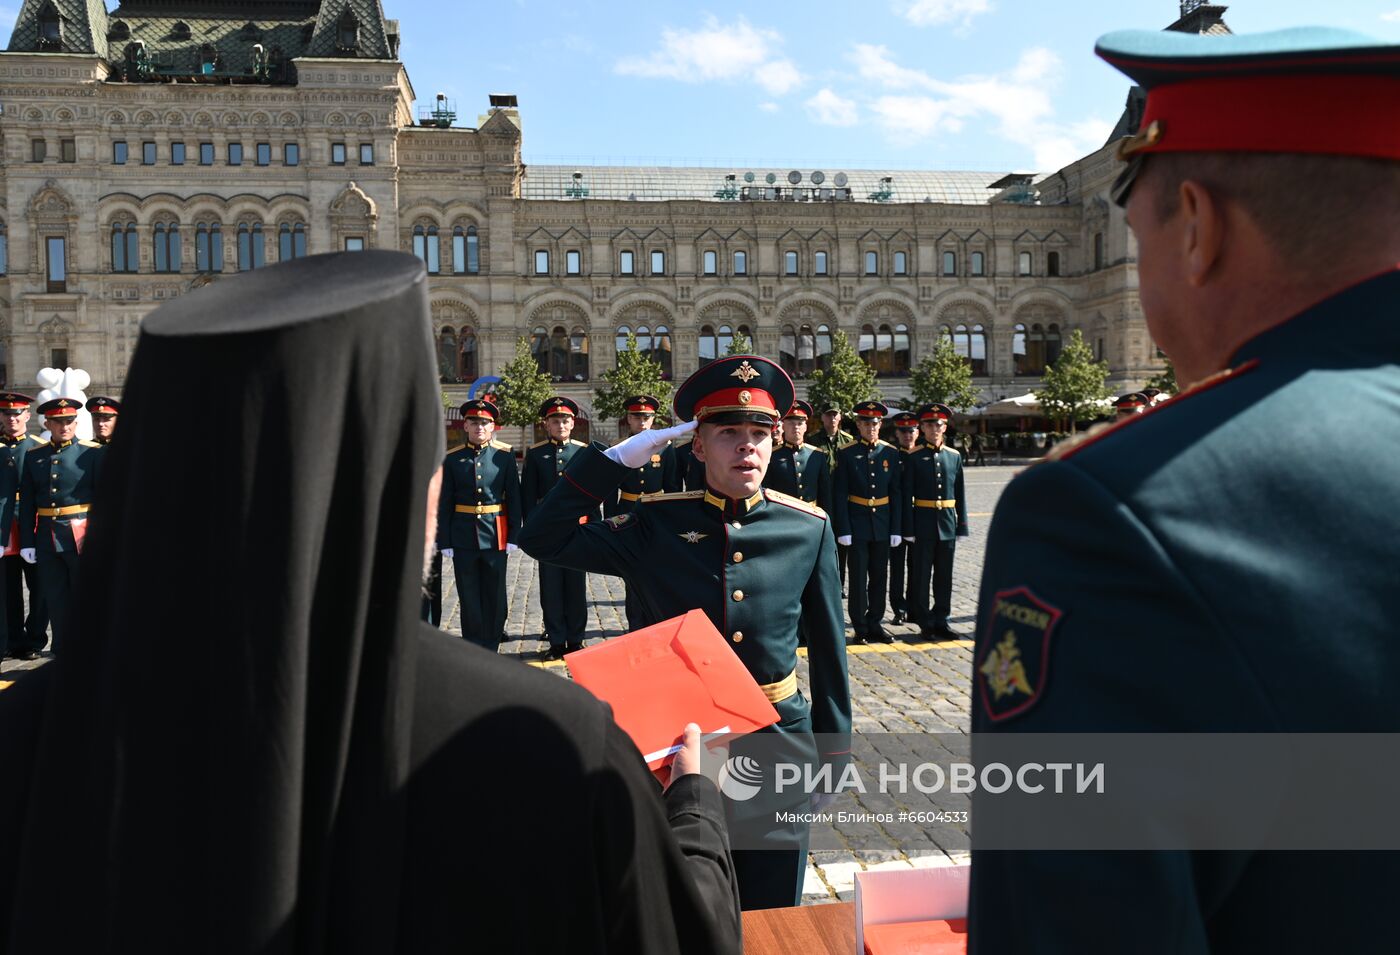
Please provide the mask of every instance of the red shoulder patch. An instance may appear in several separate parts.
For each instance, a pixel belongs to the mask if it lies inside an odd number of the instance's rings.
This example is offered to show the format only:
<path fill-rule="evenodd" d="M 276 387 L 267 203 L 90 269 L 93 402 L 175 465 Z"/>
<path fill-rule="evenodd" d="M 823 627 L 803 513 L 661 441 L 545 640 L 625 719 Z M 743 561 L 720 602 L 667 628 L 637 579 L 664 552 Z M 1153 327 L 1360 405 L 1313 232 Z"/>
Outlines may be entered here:
<path fill-rule="evenodd" d="M 1051 635 L 1063 615 L 1062 611 L 1037 597 L 1025 586 L 996 592 L 974 667 L 975 689 L 989 718 L 994 721 L 1001 721 L 1025 712 L 1038 701 L 1046 685 Z"/>

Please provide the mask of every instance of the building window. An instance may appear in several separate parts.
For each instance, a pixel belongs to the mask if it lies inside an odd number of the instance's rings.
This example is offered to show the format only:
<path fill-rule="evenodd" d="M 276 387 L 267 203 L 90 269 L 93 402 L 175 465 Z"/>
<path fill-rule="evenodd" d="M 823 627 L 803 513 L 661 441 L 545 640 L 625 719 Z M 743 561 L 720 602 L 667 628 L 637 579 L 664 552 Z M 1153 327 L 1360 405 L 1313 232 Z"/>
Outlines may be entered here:
<path fill-rule="evenodd" d="M 463 325 L 459 332 L 455 332 L 452 327 L 447 326 L 442 329 L 439 339 L 439 354 L 440 378 L 443 383 L 473 383 L 479 375 L 478 368 L 477 335 L 473 327 Z"/>
<path fill-rule="evenodd" d="M 1021 251 L 1018 256 L 1018 274 L 1021 276 L 1028 276 L 1032 274 L 1032 256 L 1030 252 L 1026 251 Z"/>
<path fill-rule="evenodd" d="M 238 271 L 245 271 L 263 267 L 265 263 L 265 255 L 263 227 L 261 223 L 240 223 L 238 227 Z"/>
<path fill-rule="evenodd" d="M 50 367 L 61 368 L 67 368 L 69 351 L 67 348 L 52 348 L 50 351 Z"/>
<path fill-rule="evenodd" d="M 142 165 L 155 165 L 157 160 L 157 146 L 155 142 L 146 141 L 142 143 Z"/>
<path fill-rule="evenodd" d="M 201 142 L 199 146 L 199 164 L 207 166 L 214 164 L 214 144 L 211 142 Z"/>
<path fill-rule="evenodd" d="M 158 223 L 153 227 L 153 268 L 156 273 L 178 273 L 181 269 L 181 242 L 178 222 Z"/>
<path fill-rule="evenodd" d="M 346 161 L 346 145 L 342 142 L 331 143 L 331 165 L 345 165 Z"/>
<path fill-rule="evenodd" d="M 568 250 L 566 253 L 566 273 L 569 275 L 581 275 L 581 252 L 577 250 Z"/>
<path fill-rule="evenodd" d="M 0 275 L 6 275 L 8 271 L 8 253 L 7 232 L 5 224 L 0 222 Z M 4 379 L 1 375 L 0 379 Z"/>
<path fill-rule="evenodd" d="M 733 253 L 733 274 L 737 276 L 743 276 L 747 274 L 747 260 L 746 251 L 738 250 Z"/>
<path fill-rule="evenodd" d="M 1060 277 L 1060 257 L 1057 251 L 1052 251 L 1047 254 L 1047 276 L 1056 277 Z"/>
<path fill-rule="evenodd" d="M 227 147 L 227 157 L 228 165 L 233 166 L 241 166 L 243 159 L 243 148 L 241 143 L 229 143 Z"/>
<path fill-rule="evenodd" d="M 867 251 L 865 254 L 865 275 L 878 275 L 878 254 L 874 251 Z"/>
<path fill-rule="evenodd" d="M 204 75 L 211 75 L 218 69 L 219 63 L 219 57 L 212 45 L 206 43 L 201 45 L 200 50 L 200 72 Z"/>
<path fill-rule="evenodd" d="M 170 144 L 170 161 L 172 165 L 181 165 L 185 164 L 186 158 L 186 150 L 185 143 L 181 141 L 175 141 Z"/>
<path fill-rule="evenodd" d="M 1043 374 L 1047 366 L 1059 358 L 1061 347 L 1060 331 L 1058 324 L 1050 324 L 1046 328 L 1037 322 L 1028 327 L 1023 324 L 1016 324 L 1013 336 L 1013 356 L 1016 376 L 1038 376 Z"/>
<path fill-rule="evenodd" d="M 980 251 L 976 251 L 971 254 L 971 275 L 980 277 L 985 275 L 985 254 Z"/>
<path fill-rule="evenodd" d="M 61 44 L 61 20 L 55 7 L 49 2 L 40 12 L 38 22 L 39 46 L 44 49 L 58 49 Z"/>
<path fill-rule="evenodd" d="M 907 265 L 907 253 L 903 251 L 896 251 L 894 254 L 894 274 L 898 276 L 903 276 L 908 274 Z"/>
<path fill-rule="evenodd" d="M 828 267 L 828 253 L 825 251 L 816 251 L 814 254 L 814 274 L 820 276 L 825 276 L 829 274 Z"/>
<path fill-rule="evenodd" d="M 351 12 L 347 9 L 338 22 L 337 27 L 337 47 L 343 51 L 350 51 L 358 48 L 358 21 Z"/>
<path fill-rule="evenodd" d="M 794 250 L 788 250 L 784 252 L 784 274 L 790 276 L 796 276 L 798 273 L 798 252 Z"/>
<path fill-rule="evenodd" d="M 50 236 L 45 239 L 46 257 L 46 291 L 52 293 L 59 293 L 66 292 L 66 238 L 61 236 Z M 67 367 L 65 363 L 57 367 Z"/>
<path fill-rule="evenodd" d="M 702 366 L 726 354 L 733 340 L 735 328 L 726 322 L 717 326 L 708 324 L 702 326 L 700 330 L 699 347 L 699 364 Z M 726 306 L 720 306 L 713 313 L 721 319 L 729 319 L 742 314 Z M 752 343 L 753 337 L 750 327 L 744 324 L 738 324 L 737 331 Z"/>
<path fill-rule="evenodd" d="M 479 274 L 479 240 L 476 225 L 466 227 L 456 226 L 453 232 L 453 272 L 459 274 Z"/>
<path fill-rule="evenodd" d="M 302 223 L 282 223 L 279 228 L 279 261 L 288 261 L 293 259 L 305 257 L 307 253 L 306 240 L 306 226 Z"/>
<path fill-rule="evenodd" d="M 631 276 L 635 274 L 635 256 L 633 251 L 629 250 L 623 250 L 619 252 L 619 274 Z"/>
<path fill-rule="evenodd" d="M 344 238 L 344 251 L 364 251 L 365 247 L 365 238 L 358 236 L 353 236 Z"/>
<path fill-rule="evenodd" d="M 440 274 L 440 253 L 438 228 L 434 225 L 425 226 L 420 224 L 415 226 L 412 234 L 413 254 L 424 262 L 429 274 Z"/>
<path fill-rule="evenodd" d="M 703 273 L 707 276 L 715 276 L 717 273 L 717 252 L 713 250 L 705 250 L 702 257 L 703 265 Z"/>
<path fill-rule="evenodd" d="M 793 325 L 785 324 L 780 328 L 779 345 L 779 366 L 791 376 L 797 377 L 797 343 L 796 330 Z"/>
<path fill-rule="evenodd" d="M 196 270 L 201 273 L 221 272 L 223 268 L 223 255 L 221 225 L 216 222 L 211 223 L 197 223 L 196 228 Z"/>
<path fill-rule="evenodd" d="M 635 333 L 638 351 L 641 355 L 654 361 L 660 366 L 663 379 L 670 380 L 672 376 L 672 348 L 669 330 L 665 325 L 638 324 Z M 619 326 L 615 339 L 617 353 L 622 353 L 626 348 L 628 335 L 632 333 L 628 325 Z M 649 323 L 653 316 L 650 309 L 642 306 L 634 311 L 634 316 L 641 322 Z"/>
<path fill-rule="evenodd" d="M 43 139 L 31 139 L 31 162 L 41 163 L 45 161 L 46 157 L 46 141 Z"/>
<path fill-rule="evenodd" d="M 880 325 L 878 329 L 869 323 L 862 326 L 858 342 L 858 351 L 863 362 L 875 370 L 876 375 L 888 376 L 893 372 L 893 332 L 889 325 Z"/>
<path fill-rule="evenodd" d="M 296 143 L 284 143 L 283 155 L 284 166 L 299 166 L 299 145 Z"/>
<path fill-rule="evenodd" d="M 536 250 L 534 254 L 534 274 L 539 275 L 549 275 L 549 252 L 546 250 Z"/>
<path fill-rule="evenodd" d="M 457 377 L 459 381 L 466 383 L 474 382 L 479 375 L 478 366 L 477 337 L 474 329 L 469 326 L 463 326 L 460 331 L 459 340 Z"/>
<path fill-rule="evenodd" d="M 363 166 L 370 166 L 374 165 L 374 147 L 372 143 L 361 143 L 359 146 L 359 164 Z"/>
<path fill-rule="evenodd" d="M 271 147 L 270 143 L 260 142 L 255 145 L 255 162 L 257 166 L 269 166 L 271 161 Z"/>
<path fill-rule="evenodd" d="M 480 244 L 478 230 L 475 224 L 467 227 L 465 237 L 466 263 L 466 273 L 471 274 L 478 274 L 480 270 Z"/>
<path fill-rule="evenodd" d="M 1099 232 L 1094 235 L 1093 243 L 1094 269 L 1097 270 L 1104 268 L 1104 238 L 1103 233 Z"/>
<path fill-rule="evenodd" d="M 945 251 L 942 255 L 942 276 L 956 276 L 956 253 L 952 251 Z"/>
<path fill-rule="evenodd" d="M 959 323 L 954 327 L 942 326 L 941 332 L 952 344 L 958 355 L 968 362 L 971 372 L 975 376 L 983 376 L 987 374 L 986 350 L 986 333 L 983 325 L 975 324 L 970 327 L 964 323 Z"/>
<path fill-rule="evenodd" d="M 124 141 L 114 141 L 112 145 L 113 147 L 113 164 L 121 165 L 126 164 L 128 157 L 128 144 Z"/>
<path fill-rule="evenodd" d="M 76 163 L 76 143 L 74 139 L 63 139 L 60 141 L 61 151 L 61 162 L 66 163 Z"/>
<path fill-rule="evenodd" d="M 666 275 L 665 252 L 661 250 L 653 250 L 650 254 L 650 274 L 656 276 Z"/>
<path fill-rule="evenodd" d="M 537 327 L 532 336 L 532 352 L 542 373 L 549 374 L 554 381 L 587 381 L 589 376 L 588 339 L 582 327 L 576 326 L 569 332 L 561 324 L 546 335 L 544 327 Z M 556 309 L 556 315 L 563 311 Z"/>
<path fill-rule="evenodd" d="M 138 271 L 139 262 L 138 239 L 135 223 L 113 223 L 111 235 L 111 249 L 112 273 L 134 273 Z"/>

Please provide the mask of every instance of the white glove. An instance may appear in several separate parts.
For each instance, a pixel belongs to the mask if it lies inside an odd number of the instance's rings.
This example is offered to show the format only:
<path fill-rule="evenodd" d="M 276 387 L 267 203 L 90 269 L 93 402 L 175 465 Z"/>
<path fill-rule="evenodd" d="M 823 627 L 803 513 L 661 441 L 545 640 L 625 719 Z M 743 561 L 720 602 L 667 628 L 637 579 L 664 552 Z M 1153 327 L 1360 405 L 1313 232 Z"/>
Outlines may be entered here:
<path fill-rule="evenodd" d="M 836 538 L 837 544 L 844 546 L 850 546 L 852 542 L 852 535 L 844 535 Z"/>
<path fill-rule="evenodd" d="M 20 555 L 25 562 L 31 564 L 36 564 L 36 548 L 21 548 Z"/>
<path fill-rule="evenodd" d="M 664 429 L 652 429 L 640 432 L 605 450 L 604 454 L 611 460 L 625 467 L 638 468 L 648 463 L 654 453 L 666 445 L 668 441 L 682 436 L 696 429 L 699 422 L 692 421 Z"/>
<path fill-rule="evenodd" d="M 440 554 L 445 557 L 453 558 L 453 548 L 444 548 L 440 550 Z"/>
<path fill-rule="evenodd" d="M 517 544 L 510 543 L 506 543 L 506 553 L 512 553 L 519 549 Z"/>
<path fill-rule="evenodd" d="M 902 541 L 907 544 L 911 544 L 915 543 L 915 538 L 911 536 L 905 536 Z"/>
<path fill-rule="evenodd" d="M 902 543 L 902 539 L 900 535 L 891 535 L 889 539 L 891 547 L 898 547 Z"/>

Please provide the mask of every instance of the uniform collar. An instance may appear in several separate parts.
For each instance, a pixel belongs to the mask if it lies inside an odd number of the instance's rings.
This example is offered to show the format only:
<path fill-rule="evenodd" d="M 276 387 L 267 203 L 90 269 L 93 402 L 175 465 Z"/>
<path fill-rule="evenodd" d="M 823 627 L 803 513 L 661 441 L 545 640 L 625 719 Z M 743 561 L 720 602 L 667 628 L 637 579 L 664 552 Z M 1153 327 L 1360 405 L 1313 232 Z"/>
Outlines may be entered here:
<path fill-rule="evenodd" d="M 20 436 L 11 438 L 9 435 L 0 435 L 0 444 L 11 447 L 16 446 L 24 440 L 27 435 L 22 433 Z"/>
<path fill-rule="evenodd" d="M 749 498 L 736 500 L 715 493 L 707 489 L 704 493 L 703 502 L 706 506 L 714 509 L 722 519 L 744 516 L 756 508 L 764 499 L 762 488 Z"/>
<path fill-rule="evenodd" d="M 55 439 L 51 440 L 51 445 L 57 450 L 61 450 L 77 443 L 77 438 L 61 442 Z"/>
<path fill-rule="evenodd" d="M 783 443 L 783 447 L 796 451 L 801 450 L 803 443 L 792 444 L 785 441 Z"/>
<path fill-rule="evenodd" d="M 476 445 L 469 441 L 466 444 L 466 449 L 473 452 L 473 453 L 478 452 L 489 446 L 489 443 L 481 445 Z"/>
<path fill-rule="evenodd" d="M 562 447 L 568 444 L 570 439 L 565 439 L 559 440 L 552 437 L 548 439 L 550 445 L 557 447 Z"/>
<path fill-rule="evenodd" d="M 1393 321 L 1394 303 L 1400 294 L 1400 264 L 1393 268 L 1342 289 L 1263 332 L 1239 347 L 1228 364 L 1232 369 L 1249 360 L 1276 356 L 1307 356 L 1313 367 L 1372 367 L 1381 355 L 1392 356 L 1400 345 L 1400 325 Z"/>
<path fill-rule="evenodd" d="M 863 439 L 857 439 L 858 443 L 871 449 L 875 448 L 878 444 L 880 439 L 878 437 L 872 441 L 867 441 Z"/>

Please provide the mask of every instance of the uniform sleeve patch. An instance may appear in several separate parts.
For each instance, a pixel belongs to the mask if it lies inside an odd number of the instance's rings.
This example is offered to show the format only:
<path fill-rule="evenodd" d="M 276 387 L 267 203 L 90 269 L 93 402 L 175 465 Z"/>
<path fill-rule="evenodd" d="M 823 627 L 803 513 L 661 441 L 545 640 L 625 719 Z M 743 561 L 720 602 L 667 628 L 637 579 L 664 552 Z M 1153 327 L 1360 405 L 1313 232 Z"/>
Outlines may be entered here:
<path fill-rule="evenodd" d="M 1062 611 L 1037 597 L 1027 588 L 1023 586 L 996 592 L 975 668 L 978 695 L 989 718 L 994 721 L 1001 721 L 1025 712 L 1039 700 L 1046 685 L 1051 635 L 1063 615 Z"/>
<path fill-rule="evenodd" d="M 617 531 L 628 525 L 634 516 L 630 513 L 621 513 L 605 519 L 603 523 L 608 526 L 610 530 Z"/>

